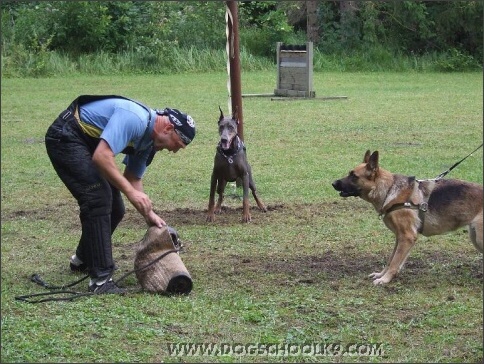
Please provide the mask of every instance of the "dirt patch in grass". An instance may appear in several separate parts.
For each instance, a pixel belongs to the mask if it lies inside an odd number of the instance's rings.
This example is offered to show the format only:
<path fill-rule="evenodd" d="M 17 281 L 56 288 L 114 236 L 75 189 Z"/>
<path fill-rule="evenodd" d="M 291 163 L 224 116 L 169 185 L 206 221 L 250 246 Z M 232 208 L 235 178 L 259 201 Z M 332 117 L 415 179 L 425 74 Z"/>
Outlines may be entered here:
<path fill-rule="evenodd" d="M 368 335 L 388 344 L 388 358 L 406 358 L 406 346 L 400 343 L 408 338 L 424 347 L 430 331 L 443 348 L 438 350 L 453 353 L 444 355 L 462 359 L 467 355 L 473 359 L 483 358 L 480 349 L 475 349 L 477 340 L 468 341 L 465 335 L 482 335 L 482 312 L 474 308 L 483 282 L 482 257 L 475 252 L 464 231 L 457 231 L 454 238 L 435 239 L 431 244 L 418 244 L 412 252 L 402 273 L 386 286 L 374 288 L 368 274 L 382 269 L 393 246 L 393 237 L 381 224 L 370 207 L 355 200 L 339 200 L 331 203 L 296 204 L 270 204 L 265 214 L 252 205 L 252 223 L 242 224 L 242 207 L 237 203 L 225 207 L 214 223 L 207 223 L 205 209 L 179 208 L 156 211 L 169 223 L 173 223 L 184 245 L 181 257 L 193 279 L 194 288 L 187 301 L 163 301 L 163 305 L 172 305 L 176 302 L 187 305 L 187 309 L 172 319 L 164 318 L 164 329 L 168 336 L 183 341 L 192 340 L 194 332 L 202 332 L 197 340 L 218 340 L 242 342 L 254 339 L 248 333 L 256 330 L 262 341 L 291 337 L 302 342 L 308 340 L 319 341 L 323 331 L 328 340 L 348 342 L 364 341 Z M 47 281 L 73 281 L 71 275 L 59 279 L 59 273 L 67 273 L 66 259 L 75 247 L 80 231 L 77 206 L 69 202 L 55 208 L 51 206 L 36 210 L 2 211 L 2 223 L 40 224 L 50 234 L 63 234 L 62 238 L 73 242 L 55 247 L 54 262 L 46 260 L 45 275 Z M 143 219 L 134 209 L 128 209 L 113 243 L 113 254 L 118 268 L 114 278 L 118 279 L 133 269 L 135 247 L 147 227 Z M 14 287 L 19 278 L 28 281 L 17 265 L 8 262 L 19 253 L 7 245 L 2 258 L 9 266 L 5 286 Z M 133 273 L 120 284 L 133 292 L 132 299 L 138 302 L 158 300 L 148 295 L 137 295 L 140 287 Z M 146 309 L 136 308 L 136 317 L 146 316 L 148 321 L 159 320 L 159 311 L 146 302 Z M 33 242 L 31 229 L 20 232 L 12 228 L 9 240 Z M 44 253 L 46 245 L 38 242 L 36 248 L 43 261 L 52 255 Z M 446 345 L 447 335 L 461 339 L 453 346 Z M 190 315 L 190 309 L 199 310 L 197 315 Z"/>
<path fill-rule="evenodd" d="M 370 273 L 381 269 L 391 251 L 393 242 L 389 242 L 383 249 L 380 247 L 373 252 L 362 251 L 349 243 L 342 245 L 335 245 L 334 249 L 319 250 L 316 245 L 312 254 L 306 252 L 299 254 L 297 250 L 275 255 L 269 250 L 266 255 L 229 254 L 220 252 L 216 249 L 202 249 L 192 256 L 195 247 L 191 248 L 192 242 L 188 241 L 184 243 L 186 254 L 182 253 L 183 259 L 190 261 L 197 272 L 196 261 L 202 260 L 210 261 L 210 269 L 214 274 L 228 277 L 246 274 L 263 277 L 277 277 L 280 284 L 316 284 L 323 280 L 336 281 L 346 277 L 365 277 Z M 242 207 L 230 207 L 224 206 L 221 214 L 216 216 L 216 220 L 212 225 L 205 222 L 206 210 L 183 208 L 157 211 L 167 222 L 176 222 L 176 228 L 182 232 L 184 227 L 195 226 L 222 228 L 233 226 L 236 230 L 234 237 L 246 234 L 244 229 L 251 227 L 274 225 L 300 224 L 309 222 L 313 224 L 335 223 L 332 219 L 336 216 L 340 216 L 349 213 L 353 216 L 363 213 L 368 213 L 370 208 L 366 205 L 345 200 L 328 203 L 302 204 L 268 204 L 266 213 L 261 212 L 256 206 L 251 206 L 252 222 L 247 225 L 242 223 Z M 470 277 L 483 282 L 482 259 L 470 259 L 468 253 L 424 248 L 419 247 L 419 255 L 411 254 L 405 266 L 404 273 L 398 278 L 427 273 L 432 270 L 437 270 L 440 279 L 451 279 L 466 272 Z M 71 203 L 62 203 L 56 208 L 51 206 L 36 210 L 18 210 L 2 214 L 2 221 L 27 220 L 52 220 L 57 222 L 61 227 L 74 230 L 80 230 L 77 206 L 73 207 Z M 138 241 L 115 245 L 115 255 L 118 262 L 129 269 L 134 258 L 134 249 Z M 146 225 L 142 217 L 133 210 L 128 210 L 119 228 L 144 229 Z M 468 243 L 468 237 L 463 235 L 463 243 Z M 331 287 L 337 290 L 337 284 Z"/>
<path fill-rule="evenodd" d="M 252 218 L 251 224 L 257 225 L 274 223 L 274 219 L 290 217 L 297 220 L 309 220 L 315 217 L 341 215 L 348 211 L 354 214 L 364 211 L 371 211 L 371 207 L 360 202 L 352 205 L 349 200 L 335 201 L 324 203 L 300 204 L 291 204 L 279 203 L 267 205 L 267 213 L 262 212 L 255 206 L 250 207 Z M 52 220 L 62 222 L 78 223 L 79 209 L 74 200 L 60 203 L 55 206 L 51 205 L 40 209 L 24 209 L 2 212 L 2 221 L 12 221 L 21 219 L 44 220 Z M 206 225 L 206 215 L 207 209 L 177 208 L 170 210 L 156 210 L 156 213 L 169 222 L 176 222 L 177 226 L 200 224 Z M 224 205 L 221 214 L 217 214 L 214 225 L 225 225 L 240 224 L 242 220 L 242 203 L 238 206 L 239 197 L 228 197 L 230 206 Z M 121 223 L 126 227 L 140 227 L 140 221 L 144 222 L 143 218 L 128 204 L 126 214 Z"/>
<path fill-rule="evenodd" d="M 341 252 L 326 251 L 316 255 L 263 257 L 234 255 L 229 257 L 224 257 L 218 261 L 215 257 L 206 256 L 210 261 L 210 269 L 216 276 L 237 278 L 243 276 L 252 277 L 251 281 L 269 282 L 287 285 L 303 284 L 310 285 L 330 282 L 330 287 L 335 290 L 339 289 L 337 281 L 345 279 L 367 279 L 368 274 L 381 268 L 382 256 L 375 254 L 345 254 Z M 401 274 L 396 279 L 402 281 L 407 281 L 422 275 L 429 274 L 435 276 L 435 283 L 443 279 L 454 282 L 458 276 L 469 276 L 482 284 L 482 259 L 465 262 L 470 258 L 464 255 L 456 256 L 450 253 L 446 254 L 428 252 L 422 257 L 410 259 Z M 367 283 L 371 283 L 369 277 Z"/>
<path fill-rule="evenodd" d="M 314 273 L 331 275 L 335 279 L 351 276 L 356 276 L 372 272 L 378 267 L 374 266 L 385 262 L 393 247 L 391 240 L 382 252 L 380 248 L 373 253 L 362 252 L 356 247 L 347 245 L 330 250 L 318 251 L 318 247 L 314 246 L 315 254 L 298 256 L 297 251 L 288 252 L 287 256 L 271 257 L 270 252 L 268 256 L 259 257 L 255 255 L 224 255 L 223 260 L 219 266 L 215 258 L 216 250 L 197 258 L 208 259 L 214 264 L 213 269 L 224 273 L 224 267 L 239 267 L 245 270 L 252 270 L 263 273 L 280 273 L 284 272 L 295 277 L 303 277 Z M 288 219 L 292 221 L 308 221 L 321 222 L 321 219 L 343 214 L 345 209 L 349 210 L 354 215 L 368 209 L 361 205 L 339 204 L 336 202 L 320 204 L 276 204 L 267 206 L 268 212 L 263 213 L 255 207 L 251 207 L 252 219 L 251 226 L 281 223 Z M 482 259 L 470 261 L 468 253 L 442 250 L 426 249 L 422 251 L 420 246 L 420 253 L 418 257 L 412 257 L 412 252 L 404 270 L 417 274 L 422 273 L 437 265 L 446 266 L 449 275 L 454 275 L 463 270 L 470 270 L 474 278 L 482 280 Z M 167 211 L 158 211 L 167 221 L 176 221 L 177 227 L 182 232 L 184 225 L 208 225 L 205 221 L 205 211 L 183 208 Z M 215 226 L 244 228 L 241 222 L 242 208 L 224 207 L 222 213 L 216 216 Z M 134 226 L 139 224 L 139 217 L 131 215 L 123 220 L 123 224 Z M 466 232 L 462 230 L 462 244 L 469 244 Z M 312 284 L 311 279 L 300 278 L 301 283 Z M 190 241 L 187 248 L 190 252 Z"/>
<path fill-rule="evenodd" d="M 251 206 L 250 209 L 252 220 L 249 224 L 256 225 L 267 225 L 277 223 L 278 220 L 285 220 L 289 218 L 296 221 L 313 221 L 314 218 L 321 217 L 329 217 L 344 214 L 346 210 L 350 211 L 354 214 L 364 210 L 371 211 L 371 208 L 360 205 L 352 205 L 345 203 L 341 205 L 336 201 L 328 203 L 298 204 L 288 204 L 280 203 L 267 205 L 267 213 L 260 211 L 257 206 Z M 170 222 L 176 222 L 176 226 L 191 225 L 207 225 L 206 218 L 207 209 L 177 208 L 172 210 L 156 210 L 157 214 L 170 224 Z M 211 226 L 226 226 L 242 224 L 242 206 L 238 207 L 234 207 L 231 201 L 230 206 L 222 205 L 222 213 L 216 215 L 215 221 Z M 124 217 L 122 224 L 126 226 L 139 226 L 139 222 L 143 219 L 138 215 L 131 214 Z"/>

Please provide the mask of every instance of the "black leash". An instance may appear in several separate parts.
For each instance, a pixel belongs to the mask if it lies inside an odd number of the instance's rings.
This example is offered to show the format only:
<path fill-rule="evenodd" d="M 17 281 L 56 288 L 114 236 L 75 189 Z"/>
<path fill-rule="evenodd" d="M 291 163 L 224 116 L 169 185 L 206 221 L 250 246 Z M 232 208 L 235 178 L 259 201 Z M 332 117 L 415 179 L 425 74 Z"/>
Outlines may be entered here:
<path fill-rule="evenodd" d="M 72 287 L 83 281 L 89 277 L 89 274 L 84 277 L 76 281 L 66 285 L 60 286 L 54 286 L 49 284 L 42 280 L 42 278 L 37 274 L 32 274 L 30 280 L 35 283 L 47 289 L 55 290 L 62 289 L 60 290 L 67 288 Z"/>
<path fill-rule="evenodd" d="M 63 290 L 59 290 L 61 291 L 50 292 L 35 294 L 19 296 L 15 296 L 15 300 L 21 301 L 29 303 L 38 303 L 50 301 L 72 301 L 76 298 L 93 295 L 96 293 L 90 292 L 84 293 L 73 291 Z M 72 296 L 55 297 L 51 297 L 54 295 L 58 295 L 61 294 L 67 294 Z M 35 300 L 30 299 L 37 297 L 41 297 L 44 296 L 49 296 L 46 298 Z"/>
<path fill-rule="evenodd" d="M 21 301 L 29 303 L 38 303 L 52 301 L 72 301 L 77 298 L 85 296 L 89 296 L 102 293 L 103 292 L 88 292 L 86 293 L 68 290 L 64 289 L 72 287 L 89 278 L 89 275 L 86 275 L 80 279 L 69 284 L 60 286 L 51 285 L 47 283 L 37 274 L 32 274 L 30 278 L 31 281 L 51 291 L 49 292 L 42 293 L 17 296 L 16 295 L 15 300 Z M 114 269 L 113 269 L 109 275 L 107 280 L 111 279 Z M 48 297 L 46 298 L 31 300 L 38 297 Z M 64 296 L 60 297 L 52 297 L 59 295 L 64 293 Z"/>
<path fill-rule="evenodd" d="M 483 143 L 480 143 L 482 144 L 473 151 L 450 167 L 450 168 L 443 172 L 434 179 L 437 180 L 444 178 L 447 174 L 461 163 L 470 156 L 483 146 Z"/>
<path fill-rule="evenodd" d="M 89 274 L 76 281 L 66 285 L 58 286 L 48 284 L 37 274 L 32 274 L 30 280 L 35 283 L 51 291 L 42 293 L 25 295 L 15 297 L 15 300 L 31 303 L 38 303 L 52 301 L 72 301 L 77 298 L 88 296 L 96 295 L 104 293 L 101 289 L 95 292 L 89 292 L 85 293 L 81 292 L 66 290 L 68 288 L 75 286 L 89 277 Z M 172 249 L 162 254 L 144 266 L 130 271 L 114 282 L 116 285 L 133 273 L 143 270 L 154 264 L 169 254 L 179 252 L 180 249 Z M 112 278 L 114 272 L 114 268 L 109 275 L 107 281 Z M 52 297 L 62 294 L 65 296 L 59 297 Z M 47 297 L 45 298 L 39 298 L 41 297 Z"/>

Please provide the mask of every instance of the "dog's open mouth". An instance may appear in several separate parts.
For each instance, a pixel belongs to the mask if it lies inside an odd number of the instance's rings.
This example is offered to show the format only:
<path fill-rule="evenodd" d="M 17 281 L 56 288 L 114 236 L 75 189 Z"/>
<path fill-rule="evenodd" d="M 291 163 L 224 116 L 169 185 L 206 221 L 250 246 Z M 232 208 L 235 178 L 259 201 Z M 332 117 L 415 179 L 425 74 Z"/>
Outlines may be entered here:
<path fill-rule="evenodd" d="M 224 138 L 220 140 L 220 145 L 223 150 L 227 150 L 231 148 L 231 146 L 233 138 L 229 139 L 224 139 Z"/>
<path fill-rule="evenodd" d="M 359 197 L 359 191 L 342 191 L 338 194 L 342 197 Z"/>

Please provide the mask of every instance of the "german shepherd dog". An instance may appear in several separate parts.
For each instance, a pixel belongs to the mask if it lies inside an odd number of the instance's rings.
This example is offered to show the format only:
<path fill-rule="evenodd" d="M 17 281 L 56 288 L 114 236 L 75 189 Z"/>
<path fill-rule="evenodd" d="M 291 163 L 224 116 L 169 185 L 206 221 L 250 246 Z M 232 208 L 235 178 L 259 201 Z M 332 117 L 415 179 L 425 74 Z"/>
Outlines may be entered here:
<path fill-rule="evenodd" d="M 243 222 L 251 222 L 251 217 L 249 207 L 249 188 L 258 206 L 264 212 L 268 211 L 257 195 L 256 191 L 256 187 L 252 177 L 251 168 L 247 160 L 246 149 L 244 144 L 238 135 L 238 121 L 236 113 L 230 117 L 224 117 L 222 110 L 220 108 L 220 116 L 218 122 L 218 126 L 220 138 L 216 151 L 213 170 L 211 178 L 211 184 L 207 218 L 207 222 L 213 222 L 215 218 L 215 213 L 220 213 L 222 204 L 224 197 L 224 192 L 227 182 L 232 182 L 236 181 L 242 185 L 243 189 Z M 218 194 L 218 200 L 215 206 L 215 190 Z"/>
<path fill-rule="evenodd" d="M 386 226 L 395 234 L 396 240 L 394 248 L 386 266 L 381 272 L 376 272 L 369 275 L 375 285 L 389 283 L 399 272 L 403 267 L 411 249 L 416 243 L 418 233 L 427 236 L 438 235 L 446 233 L 467 225 L 471 242 L 482 254 L 483 250 L 483 186 L 475 183 L 452 179 L 416 180 L 415 178 L 391 173 L 379 166 L 379 157 L 378 150 L 372 153 L 368 150 L 364 156 L 363 163 L 355 167 L 347 176 L 331 183 L 335 190 L 339 191 L 341 197 L 359 197 L 372 204 L 383 219 Z"/>

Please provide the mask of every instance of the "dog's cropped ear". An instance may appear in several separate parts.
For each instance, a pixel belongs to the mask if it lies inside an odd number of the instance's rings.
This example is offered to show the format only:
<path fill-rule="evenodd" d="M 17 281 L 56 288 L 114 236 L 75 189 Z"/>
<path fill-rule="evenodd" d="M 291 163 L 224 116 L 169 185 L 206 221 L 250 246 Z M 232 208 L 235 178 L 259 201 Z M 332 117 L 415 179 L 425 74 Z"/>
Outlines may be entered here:
<path fill-rule="evenodd" d="M 367 164 L 367 168 L 373 171 L 375 171 L 379 166 L 379 155 L 378 151 L 376 151 L 372 153 L 368 160 Z"/>
<path fill-rule="evenodd" d="M 238 112 L 237 106 L 236 108 L 235 106 L 235 111 L 233 112 L 232 119 L 235 120 L 237 125 L 239 125 Z"/>
<path fill-rule="evenodd" d="M 224 117 L 221 107 L 219 106 L 220 113 L 219 122 L 221 121 Z"/>
<path fill-rule="evenodd" d="M 363 163 L 368 163 L 371 153 L 370 150 L 367 150 L 364 156 Z"/>

